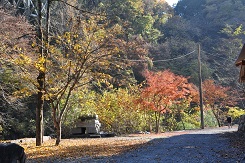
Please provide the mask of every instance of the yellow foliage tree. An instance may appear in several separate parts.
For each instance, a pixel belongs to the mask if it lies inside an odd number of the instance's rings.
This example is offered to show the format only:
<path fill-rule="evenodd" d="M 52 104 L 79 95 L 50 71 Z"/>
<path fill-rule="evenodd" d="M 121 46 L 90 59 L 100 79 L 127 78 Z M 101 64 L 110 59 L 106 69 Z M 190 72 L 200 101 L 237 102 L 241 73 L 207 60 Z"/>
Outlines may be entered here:
<path fill-rule="evenodd" d="M 61 136 L 61 125 L 63 117 L 69 106 L 69 99 L 73 92 L 77 91 L 85 85 L 94 81 L 98 81 L 101 79 L 110 78 L 110 75 L 103 73 L 102 69 L 110 69 L 111 64 L 117 64 L 117 66 L 121 67 L 120 63 L 117 63 L 115 58 L 119 57 L 120 48 L 125 43 L 116 37 L 121 31 L 117 25 L 111 26 L 107 26 L 106 20 L 100 17 L 92 16 L 89 18 L 84 19 L 80 18 L 76 19 L 70 29 L 70 30 L 56 37 L 51 37 L 54 43 L 49 45 L 49 55 L 46 59 L 46 76 L 45 97 L 51 104 L 53 120 L 57 136 L 56 145 L 60 144 Z M 122 61 L 121 64 L 126 65 Z"/>

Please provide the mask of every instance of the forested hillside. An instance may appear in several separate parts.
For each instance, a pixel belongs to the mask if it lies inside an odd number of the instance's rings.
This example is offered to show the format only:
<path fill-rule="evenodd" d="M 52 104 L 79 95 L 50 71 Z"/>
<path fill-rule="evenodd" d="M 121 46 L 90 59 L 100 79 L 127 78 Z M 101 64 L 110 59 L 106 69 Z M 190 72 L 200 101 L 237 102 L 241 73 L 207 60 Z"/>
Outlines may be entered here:
<path fill-rule="evenodd" d="M 203 61 L 207 66 L 210 75 L 207 77 L 227 85 L 236 85 L 237 77 L 236 69 L 234 66 L 234 61 L 237 57 L 240 52 L 242 46 L 244 42 L 244 17 L 242 16 L 244 11 L 244 1 L 238 1 L 226 0 L 222 1 L 210 0 L 193 1 L 187 0 L 183 0 L 178 3 L 175 9 L 176 15 L 180 15 L 182 19 L 186 21 L 191 25 L 192 29 L 195 28 L 197 32 L 191 32 L 196 34 L 196 36 L 192 36 L 191 40 L 200 43 L 202 47 L 202 55 Z"/>
<path fill-rule="evenodd" d="M 198 44 L 201 48 L 202 76 L 204 83 L 205 126 L 223 125 L 224 117 L 232 111 L 232 116 L 236 119 L 243 111 L 243 105 L 241 96 L 243 87 L 238 82 L 239 71 L 234 63 L 238 56 L 245 40 L 245 32 L 243 28 L 245 21 L 245 2 L 241 0 L 180 0 L 174 9 L 163 0 L 122 0 L 118 1 L 110 0 L 68 0 L 66 1 L 52 1 L 50 5 L 50 17 L 42 15 L 42 21 L 38 22 L 32 17 L 25 16 L 23 9 L 13 10 L 11 3 L 0 3 L 5 5 L 0 6 L 0 129 L 4 138 L 29 137 L 35 136 L 35 110 L 38 102 L 37 97 L 41 92 L 44 103 L 44 133 L 48 135 L 53 133 L 60 134 L 59 129 L 62 125 L 62 137 L 70 136 L 72 127 L 79 116 L 86 114 L 98 114 L 102 124 L 102 130 L 119 134 L 140 131 L 155 131 L 174 130 L 190 128 L 198 128 L 200 124 L 200 114 L 198 92 L 199 74 L 198 57 Z M 217 91 L 217 96 L 211 98 L 209 93 Z M 40 89 L 40 82 L 44 82 L 44 88 Z M 43 37 L 40 41 L 40 31 Z M 46 75 L 42 79 L 41 74 Z M 41 27 L 39 32 L 37 27 Z"/>

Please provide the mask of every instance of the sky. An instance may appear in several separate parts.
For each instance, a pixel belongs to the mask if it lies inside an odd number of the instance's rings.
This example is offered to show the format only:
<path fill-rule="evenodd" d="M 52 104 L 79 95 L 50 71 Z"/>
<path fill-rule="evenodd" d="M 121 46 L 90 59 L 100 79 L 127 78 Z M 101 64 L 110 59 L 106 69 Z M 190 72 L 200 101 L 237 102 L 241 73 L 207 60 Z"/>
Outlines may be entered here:
<path fill-rule="evenodd" d="M 164 1 L 168 2 L 168 3 L 171 7 L 175 2 L 177 5 L 178 0 L 166 0 Z"/>

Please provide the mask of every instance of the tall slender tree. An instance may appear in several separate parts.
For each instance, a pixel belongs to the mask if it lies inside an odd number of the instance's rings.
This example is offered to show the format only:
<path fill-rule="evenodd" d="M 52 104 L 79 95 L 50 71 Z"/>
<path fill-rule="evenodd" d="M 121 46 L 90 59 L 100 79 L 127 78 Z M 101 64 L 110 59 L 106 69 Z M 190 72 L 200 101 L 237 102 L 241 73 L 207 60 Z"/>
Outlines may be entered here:
<path fill-rule="evenodd" d="M 37 68 L 38 68 L 39 73 L 37 78 L 38 88 L 37 102 L 36 113 L 36 145 L 39 146 L 43 143 L 43 135 L 44 133 L 43 128 L 44 130 L 43 123 L 43 111 L 45 96 L 44 98 L 45 92 L 45 86 L 46 66 L 46 59 L 48 55 L 49 43 L 49 26 L 50 10 L 49 12 L 51 1 L 47 0 L 46 8 L 44 5 L 41 0 L 37 0 L 36 2 L 37 12 L 36 25 L 35 23 L 37 35 L 37 41 L 39 55 L 38 64 Z M 42 15 L 42 9 L 45 9 L 45 15 Z"/>

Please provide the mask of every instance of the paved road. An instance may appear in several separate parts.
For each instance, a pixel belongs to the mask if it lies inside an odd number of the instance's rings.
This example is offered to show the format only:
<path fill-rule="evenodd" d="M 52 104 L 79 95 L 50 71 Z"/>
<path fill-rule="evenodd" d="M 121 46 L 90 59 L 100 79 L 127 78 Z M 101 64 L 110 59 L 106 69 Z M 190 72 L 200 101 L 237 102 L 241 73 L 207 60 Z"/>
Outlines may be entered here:
<path fill-rule="evenodd" d="M 244 156 L 239 155 L 238 149 L 233 148 L 229 146 L 228 138 L 222 137 L 222 133 L 236 131 L 238 127 L 234 127 L 229 130 L 226 126 L 221 128 L 208 129 L 191 131 L 187 134 L 169 137 L 170 138 L 160 138 L 152 140 L 151 145 L 132 151 L 125 153 L 121 155 L 104 158 L 82 160 L 86 162 L 106 163 L 104 162 L 121 163 L 148 163 L 146 162 L 155 163 L 228 163 L 245 162 L 243 159 Z M 76 162 L 81 162 L 78 159 Z"/>

